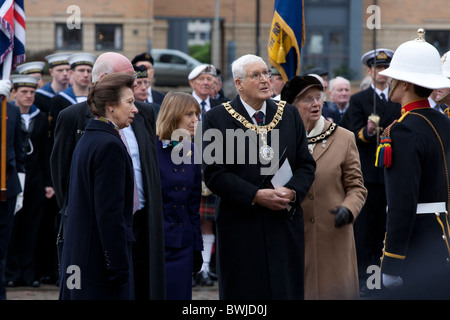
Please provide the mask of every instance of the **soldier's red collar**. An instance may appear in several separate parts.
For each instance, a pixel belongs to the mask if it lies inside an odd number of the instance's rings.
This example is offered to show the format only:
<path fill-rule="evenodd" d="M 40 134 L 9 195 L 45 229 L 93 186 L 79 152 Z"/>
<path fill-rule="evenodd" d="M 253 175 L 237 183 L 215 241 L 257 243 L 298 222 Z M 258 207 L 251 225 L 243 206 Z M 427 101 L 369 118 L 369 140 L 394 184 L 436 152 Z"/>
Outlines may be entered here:
<path fill-rule="evenodd" d="M 430 105 L 428 99 L 425 98 L 425 99 L 416 100 L 409 103 L 402 107 L 401 112 L 403 114 L 410 111 L 417 109 L 428 108 L 430 108 Z"/>

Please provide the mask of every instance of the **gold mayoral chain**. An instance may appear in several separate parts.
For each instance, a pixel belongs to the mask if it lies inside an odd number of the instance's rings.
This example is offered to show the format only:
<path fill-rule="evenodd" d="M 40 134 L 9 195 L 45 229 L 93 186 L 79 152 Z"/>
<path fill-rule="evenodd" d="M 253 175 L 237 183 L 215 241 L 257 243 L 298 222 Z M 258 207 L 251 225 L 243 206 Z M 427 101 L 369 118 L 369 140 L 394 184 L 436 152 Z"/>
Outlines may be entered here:
<path fill-rule="evenodd" d="M 248 129 L 255 131 L 259 135 L 261 140 L 263 144 L 260 148 L 259 152 L 261 157 L 265 160 L 269 161 L 273 159 L 274 152 L 273 148 L 267 144 L 267 133 L 276 127 L 282 117 L 286 101 L 281 101 L 278 103 L 276 103 L 278 108 L 272 120 L 269 124 L 262 126 L 258 126 L 253 123 L 249 122 L 245 117 L 241 115 L 231 106 L 229 102 L 223 103 L 224 107 L 228 111 L 230 115 L 238 121 Z"/>

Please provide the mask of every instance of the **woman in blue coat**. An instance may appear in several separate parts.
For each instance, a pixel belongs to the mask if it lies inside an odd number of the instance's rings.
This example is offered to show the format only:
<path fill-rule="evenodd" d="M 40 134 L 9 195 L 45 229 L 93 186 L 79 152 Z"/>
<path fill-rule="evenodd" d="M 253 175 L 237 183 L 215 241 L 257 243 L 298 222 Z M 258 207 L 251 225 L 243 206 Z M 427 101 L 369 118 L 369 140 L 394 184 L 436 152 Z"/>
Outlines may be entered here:
<path fill-rule="evenodd" d="M 202 263 L 201 253 L 203 246 L 200 225 L 199 209 L 201 197 L 201 164 L 194 163 L 194 156 L 197 151 L 194 144 L 190 142 L 194 134 L 200 111 L 199 104 L 192 95 L 179 92 L 169 92 L 164 99 L 160 109 L 156 125 L 157 142 L 156 146 L 159 162 L 164 210 L 164 222 L 166 273 L 166 299 L 171 300 L 192 300 L 192 273 L 199 271 Z"/>
<path fill-rule="evenodd" d="M 130 125 L 137 111 L 132 90 L 135 77 L 121 73 L 113 73 L 103 77 L 92 88 L 88 97 L 88 104 L 93 115 L 75 149 L 72 160 L 69 181 L 66 229 L 60 269 L 60 299 L 68 300 L 90 299 L 134 299 L 132 259 L 131 244 L 134 239 L 132 225 L 134 192 L 134 180 L 133 165 L 125 144 L 121 139 L 119 130 Z"/>

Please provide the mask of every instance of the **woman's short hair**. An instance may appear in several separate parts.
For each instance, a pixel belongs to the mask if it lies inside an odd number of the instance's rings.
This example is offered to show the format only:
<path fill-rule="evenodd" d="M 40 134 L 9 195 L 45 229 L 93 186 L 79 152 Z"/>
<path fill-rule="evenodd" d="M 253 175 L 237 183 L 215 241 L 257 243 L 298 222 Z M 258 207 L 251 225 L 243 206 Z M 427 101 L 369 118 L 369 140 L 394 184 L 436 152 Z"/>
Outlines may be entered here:
<path fill-rule="evenodd" d="M 180 92 L 168 92 L 165 97 L 161 105 L 156 123 L 156 134 L 160 140 L 165 139 L 171 139 L 172 133 L 177 129 L 178 123 L 183 116 L 193 110 L 200 115 L 200 108 L 199 104 L 195 98 L 191 94 Z"/>
<path fill-rule="evenodd" d="M 95 116 L 105 116 L 105 109 L 107 105 L 111 105 L 116 106 L 120 103 L 121 93 L 121 89 L 126 87 L 132 89 L 133 89 L 135 78 L 134 80 L 134 76 L 126 73 L 112 73 L 104 76 L 97 82 L 94 84 L 89 93 L 87 100 L 91 113 Z"/>

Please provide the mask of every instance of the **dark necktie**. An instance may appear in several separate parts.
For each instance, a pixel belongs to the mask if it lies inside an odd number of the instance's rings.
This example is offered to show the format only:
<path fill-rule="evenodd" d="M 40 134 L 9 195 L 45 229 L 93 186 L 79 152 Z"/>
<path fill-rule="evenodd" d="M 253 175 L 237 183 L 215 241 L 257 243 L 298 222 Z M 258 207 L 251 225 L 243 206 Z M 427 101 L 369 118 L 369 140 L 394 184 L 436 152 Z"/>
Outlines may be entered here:
<path fill-rule="evenodd" d="M 386 102 L 385 94 L 383 93 L 382 94 L 381 92 L 380 97 L 383 102 Z"/>
<path fill-rule="evenodd" d="M 201 103 L 201 111 L 202 115 L 206 112 L 205 105 L 206 107 L 206 103 L 207 102 L 203 101 Z"/>
<path fill-rule="evenodd" d="M 256 121 L 258 126 L 263 126 L 264 124 L 264 113 L 260 111 L 258 111 L 254 113 L 253 117 L 254 117 Z"/>

